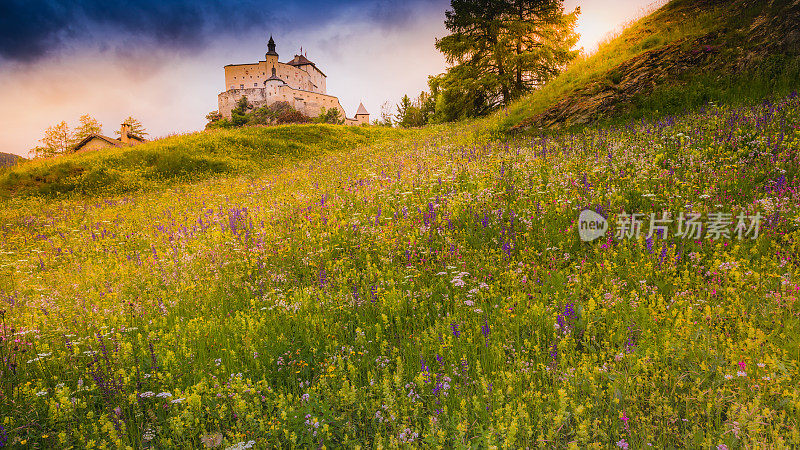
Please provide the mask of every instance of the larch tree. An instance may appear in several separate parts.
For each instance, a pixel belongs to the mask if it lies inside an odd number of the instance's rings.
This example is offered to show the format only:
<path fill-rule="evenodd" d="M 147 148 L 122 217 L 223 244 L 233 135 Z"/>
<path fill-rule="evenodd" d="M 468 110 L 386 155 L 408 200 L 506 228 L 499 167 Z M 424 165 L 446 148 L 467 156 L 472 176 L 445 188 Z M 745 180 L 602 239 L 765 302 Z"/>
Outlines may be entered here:
<path fill-rule="evenodd" d="M 451 34 L 436 41 L 436 46 L 445 56 L 450 68 L 437 83 L 440 90 L 437 106 L 454 111 L 444 112 L 444 120 L 480 115 L 514 100 L 554 77 L 578 54 L 573 48 L 579 36 L 574 31 L 579 9 L 565 15 L 562 0 L 451 0 L 451 9 L 446 12 L 445 26 Z"/>
<path fill-rule="evenodd" d="M 100 122 L 92 116 L 86 114 L 79 117 L 79 125 L 74 129 L 72 138 L 73 140 L 72 146 L 76 144 L 85 138 L 93 134 L 100 134 L 102 130 L 102 126 Z"/>
<path fill-rule="evenodd" d="M 35 156 L 46 157 L 69 153 L 74 143 L 74 136 L 69 126 L 64 120 L 59 123 L 49 127 L 45 131 L 44 136 L 40 141 L 43 145 L 33 149 Z"/>

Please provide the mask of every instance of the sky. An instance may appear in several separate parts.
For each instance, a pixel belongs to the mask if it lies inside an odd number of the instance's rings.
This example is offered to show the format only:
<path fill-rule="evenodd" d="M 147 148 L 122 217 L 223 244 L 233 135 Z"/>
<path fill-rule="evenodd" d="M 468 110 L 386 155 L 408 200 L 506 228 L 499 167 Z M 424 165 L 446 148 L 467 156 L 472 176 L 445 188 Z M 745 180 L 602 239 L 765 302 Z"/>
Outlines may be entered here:
<path fill-rule="evenodd" d="M 217 109 L 217 94 L 225 89 L 223 65 L 255 62 L 263 58 L 269 36 L 273 35 L 281 61 L 288 61 L 302 49 L 327 76 L 327 93 L 338 97 L 350 118 L 362 101 L 373 119 L 379 116 L 383 102 L 397 103 L 404 94 L 415 95 L 427 88 L 427 76 L 445 71 L 445 59 L 434 47 L 435 40 L 447 34 L 443 23 L 449 0 L 346 0 L 332 1 L 244 0 L 0 0 L 0 151 L 26 156 L 42 137 L 45 129 L 63 120 L 74 127 L 82 114 L 89 114 L 103 123 L 103 134 L 112 136 L 128 115 L 137 118 L 149 132 L 151 138 L 202 130 L 209 112 Z M 577 46 L 590 53 L 604 37 L 653 6 L 653 0 L 564 0 L 566 11 L 581 7 L 577 30 L 582 36 Z"/>

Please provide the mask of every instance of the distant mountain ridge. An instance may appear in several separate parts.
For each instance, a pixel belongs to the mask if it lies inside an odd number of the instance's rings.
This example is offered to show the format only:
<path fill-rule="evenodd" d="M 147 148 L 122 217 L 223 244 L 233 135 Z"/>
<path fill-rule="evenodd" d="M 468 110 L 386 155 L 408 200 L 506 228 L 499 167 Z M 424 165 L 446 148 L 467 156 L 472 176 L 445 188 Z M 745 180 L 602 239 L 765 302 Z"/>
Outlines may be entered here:
<path fill-rule="evenodd" d="M 13 154 L 0 152 L 0 167 L 13 166 L 17 164 L 22 160 L 26 160 L 17 155 Z"/>

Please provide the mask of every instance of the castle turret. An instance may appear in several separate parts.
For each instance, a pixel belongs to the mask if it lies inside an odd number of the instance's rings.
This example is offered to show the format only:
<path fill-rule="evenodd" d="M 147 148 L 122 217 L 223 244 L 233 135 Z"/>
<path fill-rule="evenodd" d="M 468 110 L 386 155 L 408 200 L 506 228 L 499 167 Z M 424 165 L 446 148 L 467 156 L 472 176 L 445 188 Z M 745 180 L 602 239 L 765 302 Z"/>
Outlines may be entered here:
<path fill-rule="evenodd" d="M 276 81 L 280 84 L 286 84 L 284 80 L 277 76 L 275 66 L 273 65 L 271 69 L 271 77 L 266 80 L 264 84 L 266 85 L 268 83 L 272 81 Z"/>
<path fill-rule="evenodd" d="M 355 118 L 358 124 L 369 124 L 369 114 L 363 104 L 364 103 L 360 103 L 356 113 Z"/>
<path fill-rule="evenodd" d="M 271 35 L 268 42 L 268 51 L 265 55 L 266 66 L 268 67 L 278 65 L 278 59 L 279 55 L 276 51 L 276 45 Z"/>

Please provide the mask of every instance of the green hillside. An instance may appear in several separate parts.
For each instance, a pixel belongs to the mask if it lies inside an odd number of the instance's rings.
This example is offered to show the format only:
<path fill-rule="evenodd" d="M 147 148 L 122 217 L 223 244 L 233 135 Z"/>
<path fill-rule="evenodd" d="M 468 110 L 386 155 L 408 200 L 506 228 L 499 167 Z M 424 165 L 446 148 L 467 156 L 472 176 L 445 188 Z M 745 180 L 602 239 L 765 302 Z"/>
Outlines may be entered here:
<path fill-rule="evenodd" d="M 586 125 L 564 123 L 563 129 L 538 133 L 537 117 L 608 74 L 653 49 L 685 61 L 673 43 L 706 37 L 733 4 L 748 5 L 737 18 L 780 30 L 793 7 L 784 1 L 765 4 L 786 14 L 771 17 L 755 2 L 675 2 L 638 22 L 601 50 L 610 60 L 587 59 L 538 92 L 491 118 L 413 130 L 310 125 L 203 132 L 123 149 L 30 162 L 0 176 L 0 418 L 0 445 L 15 448 L 594 448 L 800 448 L 800 97 L 786 80 L 746 91 L 742 81 L 710 85 L 725 95 L 712 105 L 695 96 L 669 97 L 669 89 L 695 85 L 690 70 L 674 74 Z M 581 241 L 579 215 L 586 207 L 609 226 L 592 242 Z M 764 55 L 779 74 L 794 70 L 788 53 L 775 49 Z"/>
<path fill-rule="evenodd" d="M 592 122 L 617 123 L 640 118 L 651 118 L 684 112 L 710 103 L 739 104 L 771 96 L 780 97 L 800 88 L 800 6 L 790 0 L 756 1 L 675 0 L 631 24 L 617 36 L 605 43 L 591 56 L 579 58 L 554 80 L 495 116 L 496 126 L 500 131 L 567 127 Z"/>
<path fill-rule="evenodd" d="M 319 157 L 327 152 L 380 143 L 403 138 L 408 132 L 396 129 L 376 127 L 343 127 L 327 125 L 286 125 L 270 127 L 249 127 L 237 130 L 216 130 L 171 137 L 131 147 L 107 149 L 102 151 L 37 160 L 0 174 L 0 198 L 35 196 L 52 198 L 67 195 L 95 196 L 102 195 L 116 195 L 143 190 L 152 190 L 180 183 L 194 182 L 216 176 L 227 176 L 259 173 L 266 168 Z"/>

